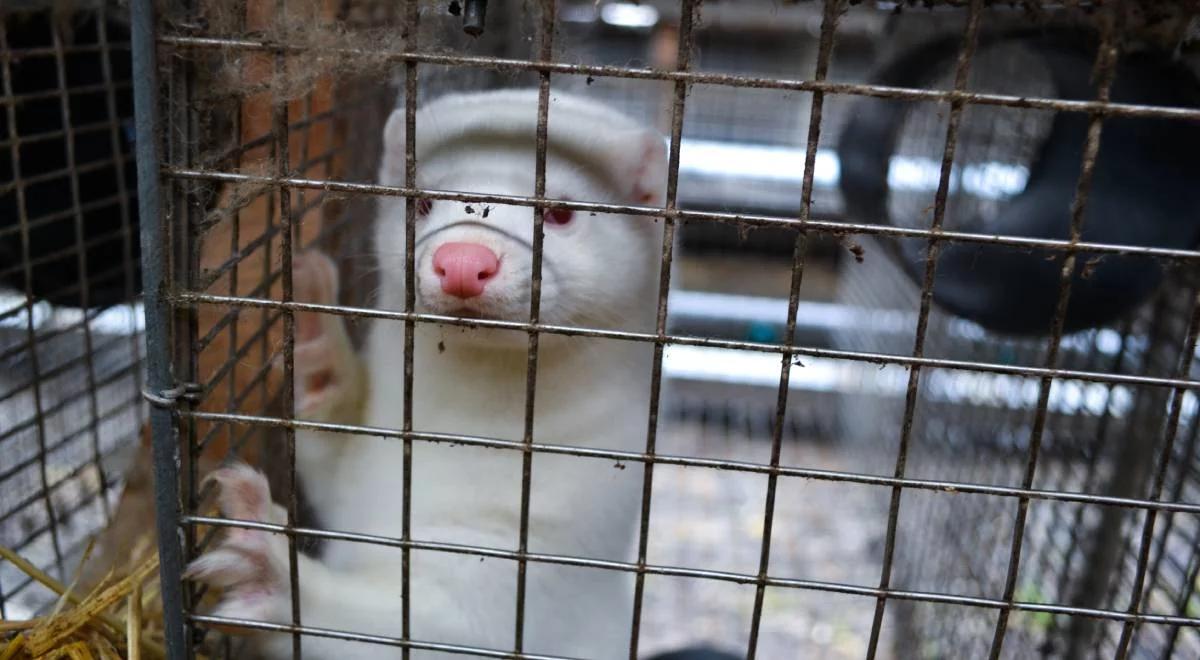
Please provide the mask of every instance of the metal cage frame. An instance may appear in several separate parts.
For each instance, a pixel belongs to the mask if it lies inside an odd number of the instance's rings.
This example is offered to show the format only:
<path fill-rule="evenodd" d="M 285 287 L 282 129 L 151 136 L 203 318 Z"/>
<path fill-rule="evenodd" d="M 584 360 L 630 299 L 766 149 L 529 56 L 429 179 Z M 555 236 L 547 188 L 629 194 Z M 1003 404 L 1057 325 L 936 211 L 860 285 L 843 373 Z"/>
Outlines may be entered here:
<path fill-rule="evenodd" d="M 538 562 L 630 572 L 637 580 L 629 655 L 637 657 L 645 576 L 666 575 L 754 585 L 756 592 L 746 656 L 754 659 L 766 588 L 803 589 L 868 597 L 876 601 L 867 658 L 876 657 L 888 601 L 915 601 L 995 611 L 989 657 L 1000 658 L 1012 612 L 1030 612 L 1121 622 L 1122 631 L 1115 658 L 1125 659 L 1138 626 L 1200 627 L 1200 617 L 1144 612 L 1143 595 L 1155 522 L 1164 513 L 1200 515 L 1200 502 L 1164 501 L 1164 485 L 1176 441 L 1185 394 L 1200 389 L 1186 358 L 1168 375 L 1155 376 L 1060 368 L 1058 358 L 1076 254 L 1141 255 L 1189 265 L 1198 262 L 1200 251 L 1089 243 L 1079 238 L 1105 117 L 1162 117 L 1200 122 L 1200 110 L 1113 103 L 1108 98 L 1116 54 L 1109 31 L 1095 61 L 1101 78 L 1095 101 L 1074 101 L 967 92 L 966 81 L 985 8 L 985 0 L 969 0 L 953 89 L 941 91 L 832 82 L 827 77 L 843 0 L 825 0 L 816 67 L 810 80 L 776 79 L 692 71 L 691 58 L 699 0 L 681 0 L 676 69 L 666 70 L 554 62 L 555 0 L 541 0 L 534 60 L 441 54 L 424 50 L 415 41 L 420 14 L 417 0 L 404 3 L 406 48 L 395 53 L 341 48 L 340 55 L 384 57 L 403 69 L 407 146 L 405 187 L 306 178 L 288 168 L 289 130 L 297 125 L 284 99 L 275 98 L 271 132 L 262 139 L 274 148 L 276 171 L 262 176 L 206 167 L 192 157 L 186 131 L 163 131 L 188 120 L 188 73 L 184 64 L 168 62 L 166 85 L 160 85 L 158 51 L 215 50 L 267 53 L 279 59 L 304 47 L 261 40 L 199 34 L 185 25 L 162 31 L 152 0 L 132 1 L 139 182 L 149 378 L 161 571 L 167 645 L 172 658 L 190 657 L 190 629 L 215 624 L 291 633 L 296 653 L 304 634 L 398 646 L 406 658 L 412 648 L 490 657 L 542 658 L 524 652 L 522 640 L 525 566 Z M 531 208 L 535 230 L 532 302 L 528 322 L 466 319 L 414 312 L 414 207 L 408 204 L 407 294 L 404 312 L 294 302 L 292 284 L 293 190 L 506 204 Z M 195 479 L 179 442 L 195 443 L 193 421 L 282 428 L 293 477 L 296 428 L 387 437 L 405 444 L 402 538 L 387 538 L 299 527 L 294 482 L 285 525 L 228 520 L 195 512 Z M 950 231 L 942 229 L 959 124 L 965 107 L 976 104 L 1085 113 L 1091 121 L 1071 215 L 1070 240 L 1051 240 Z M 811 216 L 816 149 L 821 139 L 821 114 L 829 94 L 935 102 L 950 109 L 932 225 L 926 230 L 825 220 Z M 810 92 L 811 114 L 799 210 L 793 217 L 693 211 L 677 208 L 680 145 L 689 87 L 698 84 Z M 545 198 L 545 154 L 550 78 L 557 73 L 664 81 L 673 85 L 667 199 L 663 208 L 567 201 Z M 535 194 L 529 198 L 417 189 L 414 145 L 418 71 L 428 64 L 536 73 L 539 81 Z M 1066 254 L 1057 307 L 1042 365 L 1030 366 L 927 357 L 925 345 L 937 253 L 944 242 L 1009 245 Z M 540 322 L 542 209 L 550 205 L 585 212 L 617 213 L 664 220 L 656 330 L 650 333 L 559 326 Z M 914 345 L 908 354 L 826 349 L 792 343 L 809 235 L 919 237 L 929 242 Z M 790 229 L 795 235 L 784 343 L 761 343 L 669 334 L 666 327 L 674 236 L 678 223 L 691 220 Z M 923 372 L 935 369 L 1037 378 L 1037 408 L 1021 485 L 1009 486 L 909 478 L 905 468 Z M 1034 488 L 1052 383 L 1062 380 L 1156 388 L 1169 392 L 1169 412 L 1161 429 L 1163 441 L 1149 490 L 1133 498 Z M 704 346 L 754 351 L 780 356 L 780 375 L 770 461 L 755 463 L 659 454 L 655 444 L 665 346 Z M 534 443 L 532 427 L 538 340 L 542 333 L 653 343 L 655 347 L 645 449 L 638 453 Z M 891 476 L 828 471 L 781 464 L 780 453 L 791 366 L 806 357 L 900 366 L 908 371 L 904 412 Z M 418 323 L 511 329 L 527 333 L 529 343 L 524 440 L 516 441 L 415 431 L 412 426 L 413 328 Z M 294 315 L 297 311 L 404 322 L 405 424 L 399 430 L 293 420 Z M 1027 516 L 1033 500 L 1126 508 L 1142 515 L 1136 576 L 1125 607 L 1111 610 L 1024 601 L 1015 594 Z M 757 573 L 736 573 L 648 564 L 647 549 L 655 465 L 670 465 L 761 474 L 767 478 L 760 563 Z M 891 585 L 899 513 L 906 490 L 987 496 L 1017 503 L 1005 585 L 999 598 L 895 589 Z M 532 553 L 527 548 L 532 455 L 536 452 L 645 464 L 637 560 L 625 562 Z M 795 478 L 878 486 L 891 493 L 883 561 L 877 587 L 778 576 L 769 570 L 777 481 Z M 520 542 L 516 551 L 426 542 L 410 536 L 412 443 L 448 442 L 523 453 Z M 475 555 L 517 562 L 516 616 L 512 649 L 481 649 L 410 638 L 408 554 L 414 549 Z M 282 269 L 266 275 L 281 282 L 283 297 L 219 295 L 194 289 L 189 242 L 195 238 L 187 187 L 194 182 L 257 184 L 275 191 Z M 185 547 L 199 525 L 244 527 L 285 533 L 291 548 L 292 624 L 286 625 L 205 616 L 186 610 L 187 595 L 181 579 Z M 388 638 L 303 626 L 298 593 L 295 547 L 302 537 L 391 545 L 403 552 L 401 636 Z M 204 388 L 191 385 L 196 308 L 260 311 L 283 321 L 282 417 L 199 411 L 193 404 Z M 1193 300 L 1182 356 L 1194 356 L 1200 329 L 1200 300 Z M 227 266 L 233 269 L 244 255 L 234 254 Z"/>

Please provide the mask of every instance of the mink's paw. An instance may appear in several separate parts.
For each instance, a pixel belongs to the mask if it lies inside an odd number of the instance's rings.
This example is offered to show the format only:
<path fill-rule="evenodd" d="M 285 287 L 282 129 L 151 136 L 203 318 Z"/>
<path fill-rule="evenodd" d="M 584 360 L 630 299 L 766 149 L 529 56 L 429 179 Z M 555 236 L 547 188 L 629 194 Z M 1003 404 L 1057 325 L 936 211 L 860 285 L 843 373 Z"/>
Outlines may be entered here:
<path fill-rule="evenodd" d="M 357 357 L 352 347 L 343 318 L 337 315 L 306 312 L 298 312 L 295 316 L 295 354 L 296 412 L 307 418 L 328 421 L 335 416 L 334 409 L 355 397 L 361 376 Z M 302 302 L 330 305 L 337 304 L 338 278 L 336 264 L 325 255 L 315 250 L 296 255 L 293 261 L 293 281 L 295 300 Z"/>
<path fill-rule="evenodd" d="M 220 602 L 212 614 L 216 616 L 270 622 L 290 621 L 290 589 L 287 539 L 283 534 L 256 529 L 225 527 L 223 536 L 216 546 L 192 562 L 185 571 L 185 578 L 222 589 Z M 219 490 L 218 502 L 223 516 L 232 519 L 281 524 L 287 520 L 284 510 L 271 501 L 269 487 L 263 474 L 244 464 L 237 464 L 216 470 L 207 479 L 216 482 Z"/>

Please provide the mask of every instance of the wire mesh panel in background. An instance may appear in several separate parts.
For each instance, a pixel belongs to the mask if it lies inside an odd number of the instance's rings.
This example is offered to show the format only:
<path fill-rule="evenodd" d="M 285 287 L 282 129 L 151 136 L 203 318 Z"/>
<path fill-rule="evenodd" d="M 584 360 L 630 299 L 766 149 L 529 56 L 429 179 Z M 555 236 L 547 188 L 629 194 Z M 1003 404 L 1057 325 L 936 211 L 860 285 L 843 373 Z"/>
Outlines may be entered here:
<path fill-rule="evenodd" d="M 512 563 L 518 574 L 545 563 L 628 573 L 635 585 L 629 654 L 705 632 L 684 617 L 662 616 L 656 589 L 686 593 L 697 584 L 728 586 L 720 621 L 748 657 L 782 657 L 795 649 L 793 593 L 812 596 L 812 630 L 850 611 L 845 657 L 1079 657 L 1185 657 L 1197 644 L 1194 458 L 1195 245 L 1164 247 L 1091 239 L 1084 221 L 1105 126 L 1120 118 L 1167 118 L 1192 130 L 1200 110 L 1108 99 L 1125 4 L 1096 13 L 985 7 L 982 1 L 906 17 L 906 35 L 919 41 L 946 27 L 953 33 L 942 71 L 898 84 L 867 84 L 868 38 L 894 7 L 812 4 L 802 10 L 809 40 L 723 41 L 707 29 L 739 15 L 689 0 L 679 3 L 516 2 L 492 6 L 482 38 L 463 36 L 460 23 L 479 3 L 206 3 L 168 8 L 141 38 L 145 58 L 157 51 L 161 88 L 141 78 L 140 99 L 160 113 L 161 149 L 139 153 L 155 197 L 149 296 L 151 382 L 165 406 L 156 411 L 164 590 L 169 643 L 182 656 L 202 630 L 223 624 L 293 633 L 297 650 L 309 634 L 421 649 L 447 641 L 408 639 L 408 609 L 389 638 L 305 627 L 294 606 L 292 623 L 229 620 L 204 614 L 204 590 L 179 589 L 181 564 L 212 546 L 213 528 L 239 525 L 209 515 L 202 475 L 227 456 L 257 456 L 287 513 L 285 525 L 292 567 L 315 540 L 386 544 L 397 552 L 460 552 Z M 588 449 L 523 441 L 424 433 L 407 418 L 403 428 L 367 429 L 346 424 L 326 431 L 383 435 L 405 445 L 445 441 L 523 455 L 521 488 L 527 506 L 535 454 L 644 465 L 636 553 L 622 560 L 533 554 L 525 545 L 529 529 L 514 529 L 513 548 L 446 547 L 418 538 L 369 538 L 307 526 L 293 465 L 296 439 L 294 314 L 313 310 L 350 319 L 355 334 L 373 318 L 401 325 L 487 326 L 527 333 L 535 368 L 539 336 L 554 334 L 652 345 L 647 435 L 642 451 Z M 653 331 L 554 326 L 538 321 L 536 303 L 527 322 L 433 316 L 416 311 L 411 294 L 404 309 L 373 309 L 373 254 L 364 239 L 376 199 L 401 197 L 630 214 L 663 227 L 662 274 Z M 605 99 L 662 128 L 671 145 L 666 204 L 662 209 L 575 200 L 416 189 L 412 170 L 401 187 L 373 181 L 383 122 L 394 106 L 407 111 L 449 89 L 538 85 L 541 114 L 557 88 Z M 998 245 L 1043 252 L 1069 276 L 1051 280 L 1049 314 L 1034 338 L 1014 339 L 945 313 L 938 250 Z M 672 291 L 676 238 L 706 225 L 739 233 L 775 229 L 783 257 L 767 314 L 749 311 L 758 300 Z M 1036 75 L 1022 77 L 1023 88 L 988 86 L 1024 60 L 994 50 L 993 26 L 1039 25 L 1048 15 L 1090 35 L 1088 97 L 1076 98 Z M 969 213 L 992 219 L 1041 178 L 1030 162 L 1046 151 L 1049 119 L 1068 116 L 1086 126 L 1059 211 L 1062 239 L 960 223 Z M 745 479 L 744 536 L 694 534 L 669 561 L 658 561 L 656 533 L 688 509 L 660 489 L 683 469 L 713 481 Z M 1130 254 L 1173 266 L 1142 304 L 1101 327 L 1078 329 L 1076 268 L 1100 254 L 1096 272 Z M 838 198 L 832 189 L 858 173 L 852 152 L 832 148 L 849 132 L 864 98 L 910 107 L 880 171 L 891 194 L 864 218 L 856 198 Z M 876 541 L 827 548 L 853 568 L 806 563 L 787 549 L 805 543 L 804 498 L 819 490 Z M 349 289 L 342 308 L 295 304 L 291 258 L 314 244 L 337 256 Z M 720 401 L 748 441 L 706 456 L 687 441 Z M 467 654 L 538 653 L 521 647 L 523 582 L 516 580 L 514 644 L 500 648 L 435 647 Z M 822 271 L 817 253 L 831 245 L 841 253 L 834 294 L 810 294 Z M 834 469 L 794 439 L 821 435 L 843 458 Z M 751 550 L 734 558 L 702 551 L 741 541 Z M 728 332 L 735 310 L 753 322 L 745 333 Z M 411 343 L 404 350 L 409 403 L 414 380 Z M 663 381 L 692 382 L 677 399 L 663 391 Z M 528 380 L 527 420 L 538 385 L 534 367 Z M 787 58 L 805 59 L 805 70 L 771 66 Z M 916 275 L 901 265 L 919 243 Z M 868 493 L 869 506 L 848 505 L 850 493 Z M 394 586 L 407 596 L 411 576 L 404 570 Z M 406 485 L 419 465 L 396 465 Z M 604 31 L 620 24 L 634 29 L 605 40 Z M 403 517 L 411 509 L 407 489 L 396 506 Z M 729 185 L 732 170 L 754 184 Z"/>
<path fill-rule="evenodd" d="M 1018 601 L 1120 611 L 1136 589 L 1146 612 L 1186 618 L 1195 614 L 1196 547 L 1190 515 L 1168 512 L 1142 536 L 1145 519 L 1127 502 L 1155 493 L 1174 503 L 1190 501 L 1185 494 L 1200 478 L 1194 458 L 1195 423 L 1191 393 L 1174 397 L 1168 388 L 1067 377 L 1048 381 L 1007 373 L 965 372 L 934 366 L 906 384 L 902 374 L 860 376 L 861 394 L 842 398 L 845 439 L 860 445 L 864 467 L 888 475 L 892 458 L 876 449 L 890 429 L 903 429 L 908 443 L 895 467 L 910 478 L 1127 499 L 1124 507 L 1066 501 L 1031 501 L 1022 525 L 1006 525 L 1018 510 L 1013 501 L 986 495 L 937 491 L 905 493 L 895 532 L 892 584 L 897 588 L 988 597 L 1010 592 Z M 1023 367 L 1042 366 L 1074 371 L 1154 379 L 1194 377 L 1195 271 L 1189 262 L 1164 261 L 1165 282 L 1117 320 L 1047 339 L 996 331 L 995 319 L 960 317 L 934 306 L 922 331 L 910 323 L 870 323 L 837 336 L 836 345 L 847 350 L 898 353 L 915 344 L 935 359 Z M 972 106 L 955 125 L 925 102 L 895 110 L 901 127 L 889 173 L 888 214 L 898 226 L 918 227 L 927 220 L 935 189 L 951 230 L 975 229 L 968 222 L 993 223 L 1045 178 L 1048 147 L 1062 141 L 1062 122 L 1053 111 Z M 1014 657 L 1107 657 L 1127 653 L 1134 657 L 1189 657 L 1198 653 L 1196 630 L 1183 625 L 1139 626 L 1131 636 L 1122 622 L 1016 611 L 1009 622 L 1004 651 Z M 994 614 L 906 601 L 896 605 L 898 644 L 928 657 L 981 656 L 993 649 Z M 838 298 L 847 304 L 907 318 L 922 306 L 922 273 L 905 273 L 904 260 L 885 239 L 863 242 L 864 253 L 888 256 L 842 264 Z M 1028 41 L 999 39 L 978 46 L 966 89 L 1026 96 L 1053 95 L 1063 80 Z M 954 85 L 953 60 L 928 57 L 921 63 L 927 80 L 939 89 Z M 936 168 L 948 131 L 957 138 L 953 174 L 939 187 Z M 1128 146 L 1119 131 L 1100 132 L 1110 140 L 1105 158 Z M 1069 49 L 1069 35 L 1057 37 Z"/>
<path fill-rule="evenodd" d="M 66 10 L 46 2 L 15 2 L 0 7 L 0 237 L 0 544 L 65 583 L 76 574 L 79 557 L 89 538 L 107 524 L 142 425 L 140 311 L 134 304 L 140 285 L 133 154 L 132 100 L 128 14 L 111 3 L 81 2 Z M 45 608 L 51 596 L 12 563 L 0 561 L 0 618 L 26 619 Z"/>
<path fill-rule="evenodd" d="M 1169 401 L 1162 392 L 1135 386 L 1064 379 L 1051 391 L 1035 489 L 1051 492 L 1082 493 L 1132 499 L 1145 490 L 1152 475 Z M 938 369 L 924 382 L 908 457 L 911 478 L 1012 487 L 1024 472 L 1036 400 L 1035 380 L 996 374 L 956 374 Z M 1103 609 L 1118 609 L 1131 588 L 1139 548 L 1135 512 L 1127 507 L 1045 501 L 1031 507 L 1017 592 L 1022 601 Z M 923 589 L 987 597 L 1002 587 L 1006 571 L 1013 503 L 1002 497 L 912 492 L 900 521 L 894 580 L 898 588 Z M 1168 371 L 1181 359 L 1177 338 L 1187 327 L 1195 280 L 1181 273 L 1141 314 L 1117 327 L 1090 331 L 1064 339 L 1063 369 L 1136 375 Z M 1188 514 L 1165 513 L 1166 522 L 1156 527 L 1146 593 L 1157 613 L 1186 617 L 1194 606 L 1196 551 L 1194 521 Z M 1018 656 L 1076 657 L 1090 650 L 1105 658 L 1113 653 L 1122 625 L 1046 613 L 1014 614 L 1009 651 Z M 983 654 L 993 617 L 982 611 L 957 611 L 947 606 L 906 602 L 897 604 L 902 644 L 932 658 L 960 652 Z M 861 382 L 862 394 L 843 399 L 846 439 L 859 443 L 863 464 L 882 474 L 889 471 L 876 448 L 879 431 L 904 415 L 903 383 L 894 377 Z M 931 319 L 928 343 L 958 360 L 1012 362 L 1018 355 L 1036 359 L 1043 349 L 1039 342 L 992 337 L 970 324 L 938 314 Z M 919 293 L 891 263 L 847 265 L 844 299 L 894 313 Z M 1132 643 L 1138 657 L 1186 657 L 1195 653 L 1196 629 L 1184 626 L 1142 626 Z M 1194 415 L 1186 403 L 1166 484 L 1175 502 L 1196 485 Z M 868 327 L 841 337 L 843 347 L 884 351 L 911 342 L 911 335 Z"/>

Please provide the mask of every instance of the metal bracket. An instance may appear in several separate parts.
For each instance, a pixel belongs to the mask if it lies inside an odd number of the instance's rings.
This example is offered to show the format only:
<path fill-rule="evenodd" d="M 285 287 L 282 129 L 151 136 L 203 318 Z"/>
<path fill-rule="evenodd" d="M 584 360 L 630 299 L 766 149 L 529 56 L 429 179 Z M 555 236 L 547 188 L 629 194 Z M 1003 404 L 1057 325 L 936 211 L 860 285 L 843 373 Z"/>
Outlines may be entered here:
<path fill-rule="evenodd" d="M 480 36 L 484 31 L 487 4 L 487 0 L 465 0 L 465 5 L 463 13 L 463 30 L 469 35 L 476 37 Z"/>

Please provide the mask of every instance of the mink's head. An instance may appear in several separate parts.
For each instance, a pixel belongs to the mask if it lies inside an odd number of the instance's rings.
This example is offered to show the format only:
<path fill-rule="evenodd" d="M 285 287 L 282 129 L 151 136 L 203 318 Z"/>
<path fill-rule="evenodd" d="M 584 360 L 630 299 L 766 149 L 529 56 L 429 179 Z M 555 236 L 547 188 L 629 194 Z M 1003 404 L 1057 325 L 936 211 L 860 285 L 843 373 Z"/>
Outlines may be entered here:
<path fill-rule="evenodd" d="M 529 205 L 384 197 L 375 232 L 381 272 L 379 307 L 402 311 L 405 296 L 406 204 L 415 204 L 415 287 L 417 312 L 513 321 L 529 320 L 534 256 L 535 208 Z M 541 211 L 544 227 L 540 308 L 540 322 L 558 325 L 646 330 L 646 320 L 653 317 L 662 236 L 661 223 L 650 217 L 590 212 L 551 206 Z M 537 90 L 508 90 L 444 97 L 424 107 L 416 115 L 417 186 L 421 189 L 530 198 L 535 192 Z M 666 166 L 666 144 L 660 135 L 599 104 L 553 91 L 549 108 L 545 190 L 547 199 L 620 205 L 661 206 Z M 405 186 L 405 111 L 397 109 L 387 124 L 380 182 L 388 185 Z M 495 343 L 502 333 L 521 341 L 501 341 L 524 346 L 523 333 L 475 332 L 478 339 Z"/>

